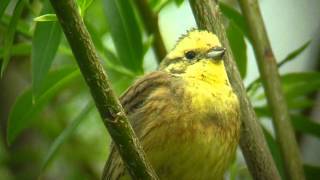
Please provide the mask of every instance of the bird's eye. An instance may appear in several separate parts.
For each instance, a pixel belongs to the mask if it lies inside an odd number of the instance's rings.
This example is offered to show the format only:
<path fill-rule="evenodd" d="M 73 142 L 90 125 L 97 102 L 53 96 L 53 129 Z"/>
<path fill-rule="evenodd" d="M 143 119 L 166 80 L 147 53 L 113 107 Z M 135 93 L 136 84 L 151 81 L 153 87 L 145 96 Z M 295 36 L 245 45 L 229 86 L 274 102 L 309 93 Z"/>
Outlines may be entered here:
<path fill-rule="evenodd" d="M 193 51 L 189 51 L 185 53 L 185 57 L 190 60 L 192 60 L 194 57 L 195 59 L 196 53 Z"/>

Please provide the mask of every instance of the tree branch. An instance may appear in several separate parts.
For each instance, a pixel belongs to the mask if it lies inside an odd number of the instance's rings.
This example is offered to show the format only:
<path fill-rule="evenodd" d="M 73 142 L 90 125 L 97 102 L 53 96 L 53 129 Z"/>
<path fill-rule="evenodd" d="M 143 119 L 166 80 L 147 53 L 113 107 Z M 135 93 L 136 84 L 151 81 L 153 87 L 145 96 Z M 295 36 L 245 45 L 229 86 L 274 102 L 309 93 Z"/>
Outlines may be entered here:
<path fill-rule="evenodd" d="M 159 28 L 158 21 L 158 17 L 157 15 L 153 13 L 148 4 L 148 0 L 136 0 L 134 1 L 142 18 L 144 25 L 148 35 L 154 35 L 153 47 L 158 63 L 160 63 L 162 59 L 166 56 L 167 52 L 165 48 L 164 44 Z"/>
<path fill-rule="evenodd" d="M 273 123 L 275 127 L 277 139 L 279 143 L 281 152 L 284 159 L 285 169 L 287 177 L 292 180 L 300 180 L 305 179 L 302 163 L 300 157 L 299 151 L 294 132 L 291 123 L 287 105 L 281 88 L 281 83 L 276 61 L 272 51 L 264 24 L 257 1 L 255 0 L 239 0 L 240 6 L 249 29 L 249 36 L 251 37 L 256 58 L 261 76 L 262 82 L 267 98 L 268 103 L 272 113 L 273 119 Z"/>
<path fill-rule="evenodd" d="M 135 134 L 129 122 L 119 101 L 110 87 L 110 83 L 101 63 L 99 61 L 98 56 L 92 42 L 92 40 L 80 16 L 74 0 L 50 0 L 55 11 L 76 59 L 83 76 L 86 82 L 89 87 L 97 108 L 104 123 L 116 145 L 117 149 L 121 156 L 129 172 L 133 179 L 157 179 L 155 173 L 148 162 Z"/>
<path fill-rule="evenodd" d="M 261 128 L 257 121 L 256 116 L 249 99 L 246 94 L 246 92 L 239 72 L 233 59 L 232 55 L 223 25 L 217 1 L 211 0 L 190 0 L 192 9 L 199 28 L 208 30 L 217 34 L 222 43 L 228 50 L 226 54 L 225 61 L 227 72 L 234 90 L 238 97 L 239 97 L 241 110 L 241 117 L 242 125 L 241 130 L 240 145 L 250 171 L 254 179 L 273 180 L 279 180 L 280 178 L 277 170 L 269 150 L 265 141 L 263 133 Z"/>

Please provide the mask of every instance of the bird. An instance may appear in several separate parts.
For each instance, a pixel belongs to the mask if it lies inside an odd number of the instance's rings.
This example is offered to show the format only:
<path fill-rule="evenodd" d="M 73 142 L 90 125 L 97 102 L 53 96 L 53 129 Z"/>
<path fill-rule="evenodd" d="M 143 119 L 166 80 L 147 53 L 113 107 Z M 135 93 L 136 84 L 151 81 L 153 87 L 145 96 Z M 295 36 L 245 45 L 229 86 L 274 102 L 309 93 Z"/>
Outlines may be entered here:
<path fill-rule="evenodd" d="M 163 60 L 156 71 L 147 74 L 140 78 L 124 92 L 120 99 L 122 105 L 134 130 L 142 145 L 147 158 L 160 179 L 169 180 L 218 180 L 223 179 L 224 175 L 230 164 L 234 159 L 239 139 L 240 129 L 240 107 L 238 99 L 230 84 L 223 60 L 226 49 L 221 44 L 217 36 L 211 32 L 204 30 L 192 29 L 180 37 L 176 44 Z M 102 180 L 116 180 L 131 179 L 129 174 L 114 144 L 112 144 L 108 160 L 105 166 Z"/>

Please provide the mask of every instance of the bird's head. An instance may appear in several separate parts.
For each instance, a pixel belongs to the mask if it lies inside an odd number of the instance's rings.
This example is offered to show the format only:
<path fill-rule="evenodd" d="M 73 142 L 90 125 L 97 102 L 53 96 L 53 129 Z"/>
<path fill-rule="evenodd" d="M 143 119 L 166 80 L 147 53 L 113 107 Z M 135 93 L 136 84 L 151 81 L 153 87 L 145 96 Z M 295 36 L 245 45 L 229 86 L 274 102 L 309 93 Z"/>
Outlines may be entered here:
<path fill-rule="evenodd" d="M 228 81 L 223 61 L 222 59 L 225 52 L 225 48 L 221 46 L 221 44 L 217 36 L 210 32 L 203 30 L 190 30 L 187 34 L 182 36 L 172 50 L 166 57 L 160 65 L 160 69 L 168 72 L 172 74 L 185 77 L 200 78 L 204 77 L 216 81 Z"/>

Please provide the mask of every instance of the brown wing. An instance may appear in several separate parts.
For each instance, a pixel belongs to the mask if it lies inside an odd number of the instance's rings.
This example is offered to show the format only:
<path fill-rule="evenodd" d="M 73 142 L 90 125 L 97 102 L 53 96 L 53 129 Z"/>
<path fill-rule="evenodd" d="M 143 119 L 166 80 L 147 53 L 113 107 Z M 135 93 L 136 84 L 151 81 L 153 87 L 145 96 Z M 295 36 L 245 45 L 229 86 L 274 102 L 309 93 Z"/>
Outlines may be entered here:
<path fill-rule="evenodd" d="M 157 88 L 164 86 L 168 86 L 170 83 L 171 75 L 165 72 L 160 71 L 156 71 L 146 75 L 142 78 L 134 83 L 120 98 L 121 103 L 127 114 L 132 125 L 137 134 L 139 128 L 138 125 L 142 123 L 137 122 L 144 119 L 142 118 L 134 118 L 137 116 L 130 116 L 133 114 L 143 105 L 150 94 Z M 105 166 L 104 173 L 102 179 L 107 180 L 115 180 L 119 179 L 123 177 L 129 177 L 125 170 L 125 168 L 115 147 L 112 142 L 111 148 L 111 152 L 109 156 L 108 160 Z"/>

